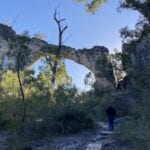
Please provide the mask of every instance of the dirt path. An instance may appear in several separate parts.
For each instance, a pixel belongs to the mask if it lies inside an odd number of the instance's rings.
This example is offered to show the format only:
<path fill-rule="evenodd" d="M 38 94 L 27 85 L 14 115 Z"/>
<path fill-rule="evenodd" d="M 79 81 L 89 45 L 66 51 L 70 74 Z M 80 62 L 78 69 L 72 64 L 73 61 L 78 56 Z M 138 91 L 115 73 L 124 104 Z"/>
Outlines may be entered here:
<path fill-rule="evenodd" d="M 39 146 L 39 147 L 35 145 L 34 150 L 101 150 L 103 144 L 104 145 L 113 142 L 112 138 L 111 140 L 111 134 L 112 136 L 113 132 L 108 130 L 108 127 L 106 123 L 101 122 L 97 122 L 97 126 L 98 126 L 97 130 L 94 132 L 88 132 L 82 133 L 75 135 L 63 137 L 57 138 L 53 140 L 49 143 L 50 142 L 45 142 L 44 146 L 41 145 L 43 145 L 41 141 L 41 144 Z"/>
<path fill-rule="evenodd" d="M 114 133 L 111 131 L 109 131 L 107 124 L 103 122 L 97 122 L 97 130 L 93 131 L 88 131 L 77 134 L 72 135 L 62 136 L 54 138 L 46 138 L 39 140 L 33 140 L 29 142 L 28 142 L 29 147 L 32 147 L 32 150 L 102 150 L 102 146 L 109 143 L 113 142 L 112 138 L 111 140 L 111 135 Z M 7 142 L 10 137 L 10 135 L 9 133 L 1 132 L 0 135 L 0 150 L 16 150 L 12 143 L 11 149 L 8 147 L 11 147 L 6 144 Z M 20 143 L 21 142 L 16 143 L 19 145 Z"/>
<path fill-rule="evenodd" d="M 114 133 L 111 131 L 109 131 L 108 126 L 106 123 L 102 122 L 98 122 L 99 129 L 96 134 L 94 138 L 92 140 L 87 146 L 85 150 L 101 150 L 103 145 L 108 144 L 114 141 L 114 140 L 111 139 L 111 135 Z"/>

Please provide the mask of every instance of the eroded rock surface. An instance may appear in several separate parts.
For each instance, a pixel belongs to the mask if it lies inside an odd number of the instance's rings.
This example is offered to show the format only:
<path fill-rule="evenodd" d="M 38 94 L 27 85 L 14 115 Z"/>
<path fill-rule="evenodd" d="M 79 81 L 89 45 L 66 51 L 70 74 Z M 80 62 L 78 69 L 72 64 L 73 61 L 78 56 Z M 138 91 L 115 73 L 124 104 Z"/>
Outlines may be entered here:
<path fill-rule="evenodd" d="M 17 50 L 20 49 L 25 56 L 24 59 L 21 59 L 21 65 L 22 69 L 27 69 L 31 66 L 37 61 L 43 57 L 49 54 L 55 54 L 57 49 L 57 45 L 50 44 L 45 41 L 37 39 L 38 38 L 32 38 L 21 35 L 17 35 L 13 29 L 12 28 L 5 25 L 0 24 L 0 68 L 4 70 L 10 69 L 14 69 L 15 68 L 16 60 L 16 55 L 15 55 Z M 109 56 L 109 50 L 103 46 L 95 46 L 92 48 L 88 49 L 86 48 L 82 49 L 78 49 L 72 48 L 68 46 L 62 46 L 61 56 L 64 58 L 70 59 L 82 65 L 83 65 L 96 75 L 94 76 L 97 77 L 96 64 L 97 60 L 105 56 L 105 57 Z M 104 85 L 107 81 L 106 77 L 101 77 L 103 78 L 99 81 Z M 112 72 L 113 72 L 113 68 L 112 67 Z M 112 74 L 113 77 L 113 73 Z"/>

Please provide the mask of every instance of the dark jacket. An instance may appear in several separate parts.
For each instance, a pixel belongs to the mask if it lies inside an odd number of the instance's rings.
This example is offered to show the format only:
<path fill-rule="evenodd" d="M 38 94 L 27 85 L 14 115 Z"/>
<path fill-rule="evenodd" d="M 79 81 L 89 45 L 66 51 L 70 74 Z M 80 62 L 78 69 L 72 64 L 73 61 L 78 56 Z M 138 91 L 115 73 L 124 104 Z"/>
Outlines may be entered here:
<path fill-rule="evenodd" d="M 110 106 L 110 107 L 107 108 L 106 112 L 108 116 L 110 116 L 115 117 L 116 113 L 115 109 L 114 108 Z"/>

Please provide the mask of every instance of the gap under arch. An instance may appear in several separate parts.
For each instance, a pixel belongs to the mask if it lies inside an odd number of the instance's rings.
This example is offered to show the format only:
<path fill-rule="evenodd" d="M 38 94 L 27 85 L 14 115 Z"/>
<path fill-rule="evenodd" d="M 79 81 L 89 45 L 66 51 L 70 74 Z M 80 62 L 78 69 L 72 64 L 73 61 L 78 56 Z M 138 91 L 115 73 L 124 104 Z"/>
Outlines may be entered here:
<path fill-rule="evenodd" d="M 88 73 L 91 72 L 92 81 L 93 83 L 95 82 L 95 78 L 94 75 L 89 69 L 82 65 L 75 62 L 75 61 L 68 59 L 64 59 L 64 60 L 69 77 L 70 76 L 71 76 L 73 84 L 74 85 L 76 86 L 79 92 L 85 92 L 91 90 L 91 86 L 90 85 L 86 85 L 84 81 L 85 78 Z M 42 61 L 43 58 L 42 58 L 38 60 L 32 65 L 32 67 L 35 71 L 35 75 L 33 76 L 37 76 L 39 72 L 39 67 L 45 64 Z"/>

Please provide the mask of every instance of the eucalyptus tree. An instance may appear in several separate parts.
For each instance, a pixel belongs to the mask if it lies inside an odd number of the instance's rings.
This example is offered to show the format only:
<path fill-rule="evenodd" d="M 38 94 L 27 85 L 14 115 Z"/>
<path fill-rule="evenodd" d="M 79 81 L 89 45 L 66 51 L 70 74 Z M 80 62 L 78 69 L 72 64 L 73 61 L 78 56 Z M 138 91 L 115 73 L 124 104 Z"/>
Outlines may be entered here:
<path fill-rule="evenodd" d="M 39 73 L 37 79 L 38 79 L 38 83 L 42 84 L 43 86 L 40 86 L 42 87 L 44 86 L 45 87 L 49 89 L 49 92 L 53 93 L 54 90 L 58 88 L 58 87 L 62 85 L 67 84 L 71 85 L 72 80 L 70 76 L 69 76 L 67 72 L 66 67 L 63 60 L 59 59 L 57 61 L 58 64 L 57 69 L 55 76 L 55 87 L 54 89 L 54 85 L 52 81 L 54 75 L 52 71 L 54 64 L 55 66 L 56 56 L 52 55 L 48 55 L 50 56 L 46 56 L 46 60 L 43 60 L 43 65 L 39 67 Z"/>

